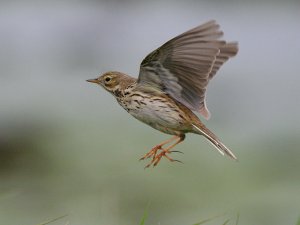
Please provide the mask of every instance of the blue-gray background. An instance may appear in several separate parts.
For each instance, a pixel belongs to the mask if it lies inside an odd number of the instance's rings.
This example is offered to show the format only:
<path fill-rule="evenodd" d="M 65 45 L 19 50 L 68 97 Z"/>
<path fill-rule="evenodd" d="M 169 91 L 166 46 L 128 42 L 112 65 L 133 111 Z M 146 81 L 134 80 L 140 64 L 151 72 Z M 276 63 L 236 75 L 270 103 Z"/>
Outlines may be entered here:
<path fill-rule="evenodd" d="M 55 224 L 88 225 L 138 224 L 149 203 L 147 224 L 192 224 L 209 217 L 226 213 L 224 217 L 210 224 L 221 224 L 227 218 L 232 218 L 240 211 L 240 224 L 295 224 L 300 213 L 300 119 L 299 89 L 300 77 L 299 69 L 300 57 L 300 1 L 238 1 L 234 0 L 220 1 L 56 1 L 2 1 L 0 6 L 0 224 L 11 225 L 20 224 L 31 225 L 65 214 L 69 216 Z M 239 159 L 237 163 L 221 156 L 201 136 L 189 135 L 184 143 L 175 148 L 186 153 L 175 156 L 186 164 L 172 164 L 164 160 L 156 169 L 143 170 L 145 162 L 138 162 L 139 158 L 153 146 L 169 137 L 131 118 L 107 92 L 84 81 L 89 78 L 93 78 L 108 70 L 119 70 L 137 77 L 140 61 L 151 51 L 172 37 L 210 19 L 216 19 L 221 25 L 227 40 L 239 41 L 240 49 L 238 56 L 226 63 L 209 86 L 207 98 L 212 117 L 206 124 L 235 152 Z"/>

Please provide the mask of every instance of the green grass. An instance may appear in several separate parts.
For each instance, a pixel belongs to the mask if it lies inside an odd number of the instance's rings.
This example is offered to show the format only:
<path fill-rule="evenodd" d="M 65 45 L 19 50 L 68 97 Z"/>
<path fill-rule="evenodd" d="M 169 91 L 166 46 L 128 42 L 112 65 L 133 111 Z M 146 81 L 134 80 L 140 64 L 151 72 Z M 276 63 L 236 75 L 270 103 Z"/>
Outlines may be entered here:
<path fill-rule="evenodd" d="M 206 219 L 192 225 L 201 225 L 209 222 L 224 215 L 220 215 L 216 216 Z M 141 220 L 140 225 L 145 225 L 145 222 L 148 216 L 147 210 L 145 210 L 143 216 Z M 233 224 L 238 225 L 239 223 L 240 215 L 238 212 L 235 220 L 235 223 Z M 228 219 L 221 225 L 228 225 L 231 220 L 229 219 Z M 300 216 L 296 224 L 296 225 L 300 225 Z"/>
<path fill-rule="evenodd" d="M 142 218 L 141 217 L 140 225 L 145 225 L 145 222 L 148 216 L 147 210 L 145 210 Z"/>
<path fill-rule="evenodd" d="M 142 219 L 141 217 L 140 225 L 145 225 L 145 222 L 148 216 L 149 206 L 150 208 L 150 202 L 149 202 L 145 210 Z"/>
<path fill-rule="evenodd" d="M 230 221 L 230 219 L 228 219 L 221 225 L 227 225 Z"/>
<path fill-rule="evenodd" d="M 37 224 L 38 225 L 44 225 L 49 224 L 56 221 L 66 217 L 68 215 L 62 215 L 64 216 L 60 216 L 56 218 L 48 220 L 44 222 Z M 68 225 L 68 222 L 67 223 Z"/>
<path fill-rule="evenodd" d="M 192 225 L 201 225 L 211 221 L 217 218 L 224 216 L 225 215 L 217 215 L 219 216 L 215 216 L 201 221 L 194 224 Z M 148 214 L 147 209 L 144 212 L 143 217 L 142 217 L 139 225 L 145 225 L 145 222 L 148 216 Z M 235 225 L 238 225 L 239 219 L 239 214 L 238 212 L 236 220 Z M 228 224 L 230 221 L 230 219 L 228 219 L 221 225 L 228 225 Z M 147 208 L 149 207 L 149 204 L 148 206 Z"/>
<path fill-rule="evenodd" d="M 300 216 L 299 218 L 296 225 L 300 225 Z"/>
<path fill-rule="evenodd" d="M 146 225 L 145 223 L 148 217 L 148 210 L 150 203 L 145 210 L 140 222 L 139 225 Z M 68 215 L 65 215 L 52 219 L 46 221 L 38 224 L 36 225 L 44 225 L 49 224 L 56 221 L 66 217 Z M 206 219 L 192 225 L 201 225 L 211 221 L 225 215 L 220 215 L 216 216 Z M 238 213 L 235 220 L 235 225 L 238 225 L 240 216 L 239 213 Z M 222 225 L 228 225 L 231 220 L 229 219 L 226 219 Z M 296 224 L 296 225 L 300 225 L 300 216 Z M 69 222 L 68 222 L 64 225 L 69 225 Z"/>
<path fill-rule="evenodd" d="M 217 216 L 216 216 L 206 219 L 192 225 L 201 225 L 206 223 L 210 221 L 220 217 L 224 215 L 219 215 Z"/>

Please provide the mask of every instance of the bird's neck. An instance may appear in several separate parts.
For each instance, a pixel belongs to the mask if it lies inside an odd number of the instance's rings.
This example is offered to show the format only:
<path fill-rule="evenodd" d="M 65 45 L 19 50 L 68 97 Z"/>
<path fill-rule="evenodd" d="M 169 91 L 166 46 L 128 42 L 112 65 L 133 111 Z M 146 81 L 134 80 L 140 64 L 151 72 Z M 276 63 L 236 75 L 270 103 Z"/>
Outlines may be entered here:
<path fill-rule="evenodd" d="M 117 99 L 125 97 L 127 95 L 129 95 L 136 86 L 137 84 L 136 79 L 134 80 L 132 80 L 132 82 L 126 84 L 126 85 L 123 83 L 118 85 L 111 91 L 112 93 Z"/>

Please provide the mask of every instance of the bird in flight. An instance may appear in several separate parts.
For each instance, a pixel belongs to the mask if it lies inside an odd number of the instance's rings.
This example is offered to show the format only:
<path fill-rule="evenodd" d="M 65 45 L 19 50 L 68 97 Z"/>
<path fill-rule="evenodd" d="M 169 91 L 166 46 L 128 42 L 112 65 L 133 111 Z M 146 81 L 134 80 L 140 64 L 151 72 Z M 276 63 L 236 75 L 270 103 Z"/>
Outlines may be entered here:
<path fill-rule="evenodd" d="M 163 157 L 172 162 L 179 161 L 172 158 L 170 154 L 177 151 L 171 149 L 184 140 L 186 133 L 195 133 L 203 136 L 223 155 L 227 155 L 233 159 L 237 159 L 230 149 L 225 146 L 214 133 L 209 130 L 201 121 L 194 112 L 198 113 L 206 119 L 209 119 L 210 115 L 205 102 L 206 92 L 208 84 L 223 64 L 230 58 L 236 55 L 238 51 L 238 46 L 237 42 L 227 42 L 221 39 L 223 33 L 216 21 L 210 21 L 185 32 L 173 38 L 154 51 L 147 55 L 145 59 L 141 62 L 139 74 L 137 79 L 121 72 L 111 71 L 103 74 L 97 78 L 86 80 L 89 82 L 96 83 L 112 94 L 120 105 L 130 114 L 137 119 L 162 132 L 173 135 L 173 137 L 157 145 L 141 158 L 141 160 L 150 159 L 146 167 L 157 165 Z"/>

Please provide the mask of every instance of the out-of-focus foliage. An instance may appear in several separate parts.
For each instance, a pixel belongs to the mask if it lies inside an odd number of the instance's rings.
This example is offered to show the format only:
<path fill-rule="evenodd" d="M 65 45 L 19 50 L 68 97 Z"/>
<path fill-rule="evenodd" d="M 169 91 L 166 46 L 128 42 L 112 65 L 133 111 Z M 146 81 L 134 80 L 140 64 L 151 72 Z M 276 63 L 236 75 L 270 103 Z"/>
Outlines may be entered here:
<path fill-rule="evenodd" d="M 225 213 L 232 219 L 240 212 L 240 224 L 295 224 L 300 213 L 300 143 L 299 64 L 300 38 L 298 1 L 230 1 L 143 1 L 0 1 L 0 225 L 26 224 L 30 225 L 66 214 L 71 225 L 116 224 L 138 224 L 149 202 L 148 217 L 144 224 L 193 224 L 198 221 Z M 227 40 L 239 41 L 241 52 L 224 66 L 209 86 L 207 99 L 212 118 L 206 124 L 239 156 L 239 162 L 234 162 L 217 154 L 212 147 L 201 136 L 191 135 L 175 149 L 186 153 L 173 155 L 185 163 L 183 165 L 164 161 L 156 168 L 144 170 L 145 163 L 137 160 L 156 144 L 169 137 L 133 119 L 103 90 L 84 81 L 108 70 L 119 70 L 137 76 L 140 61 L 151 51 L 172 37 L 210 19 L 216 19 L 221 25 Z M 223 224 L 225 219 L 219 218 L 206 224 Z"/>

